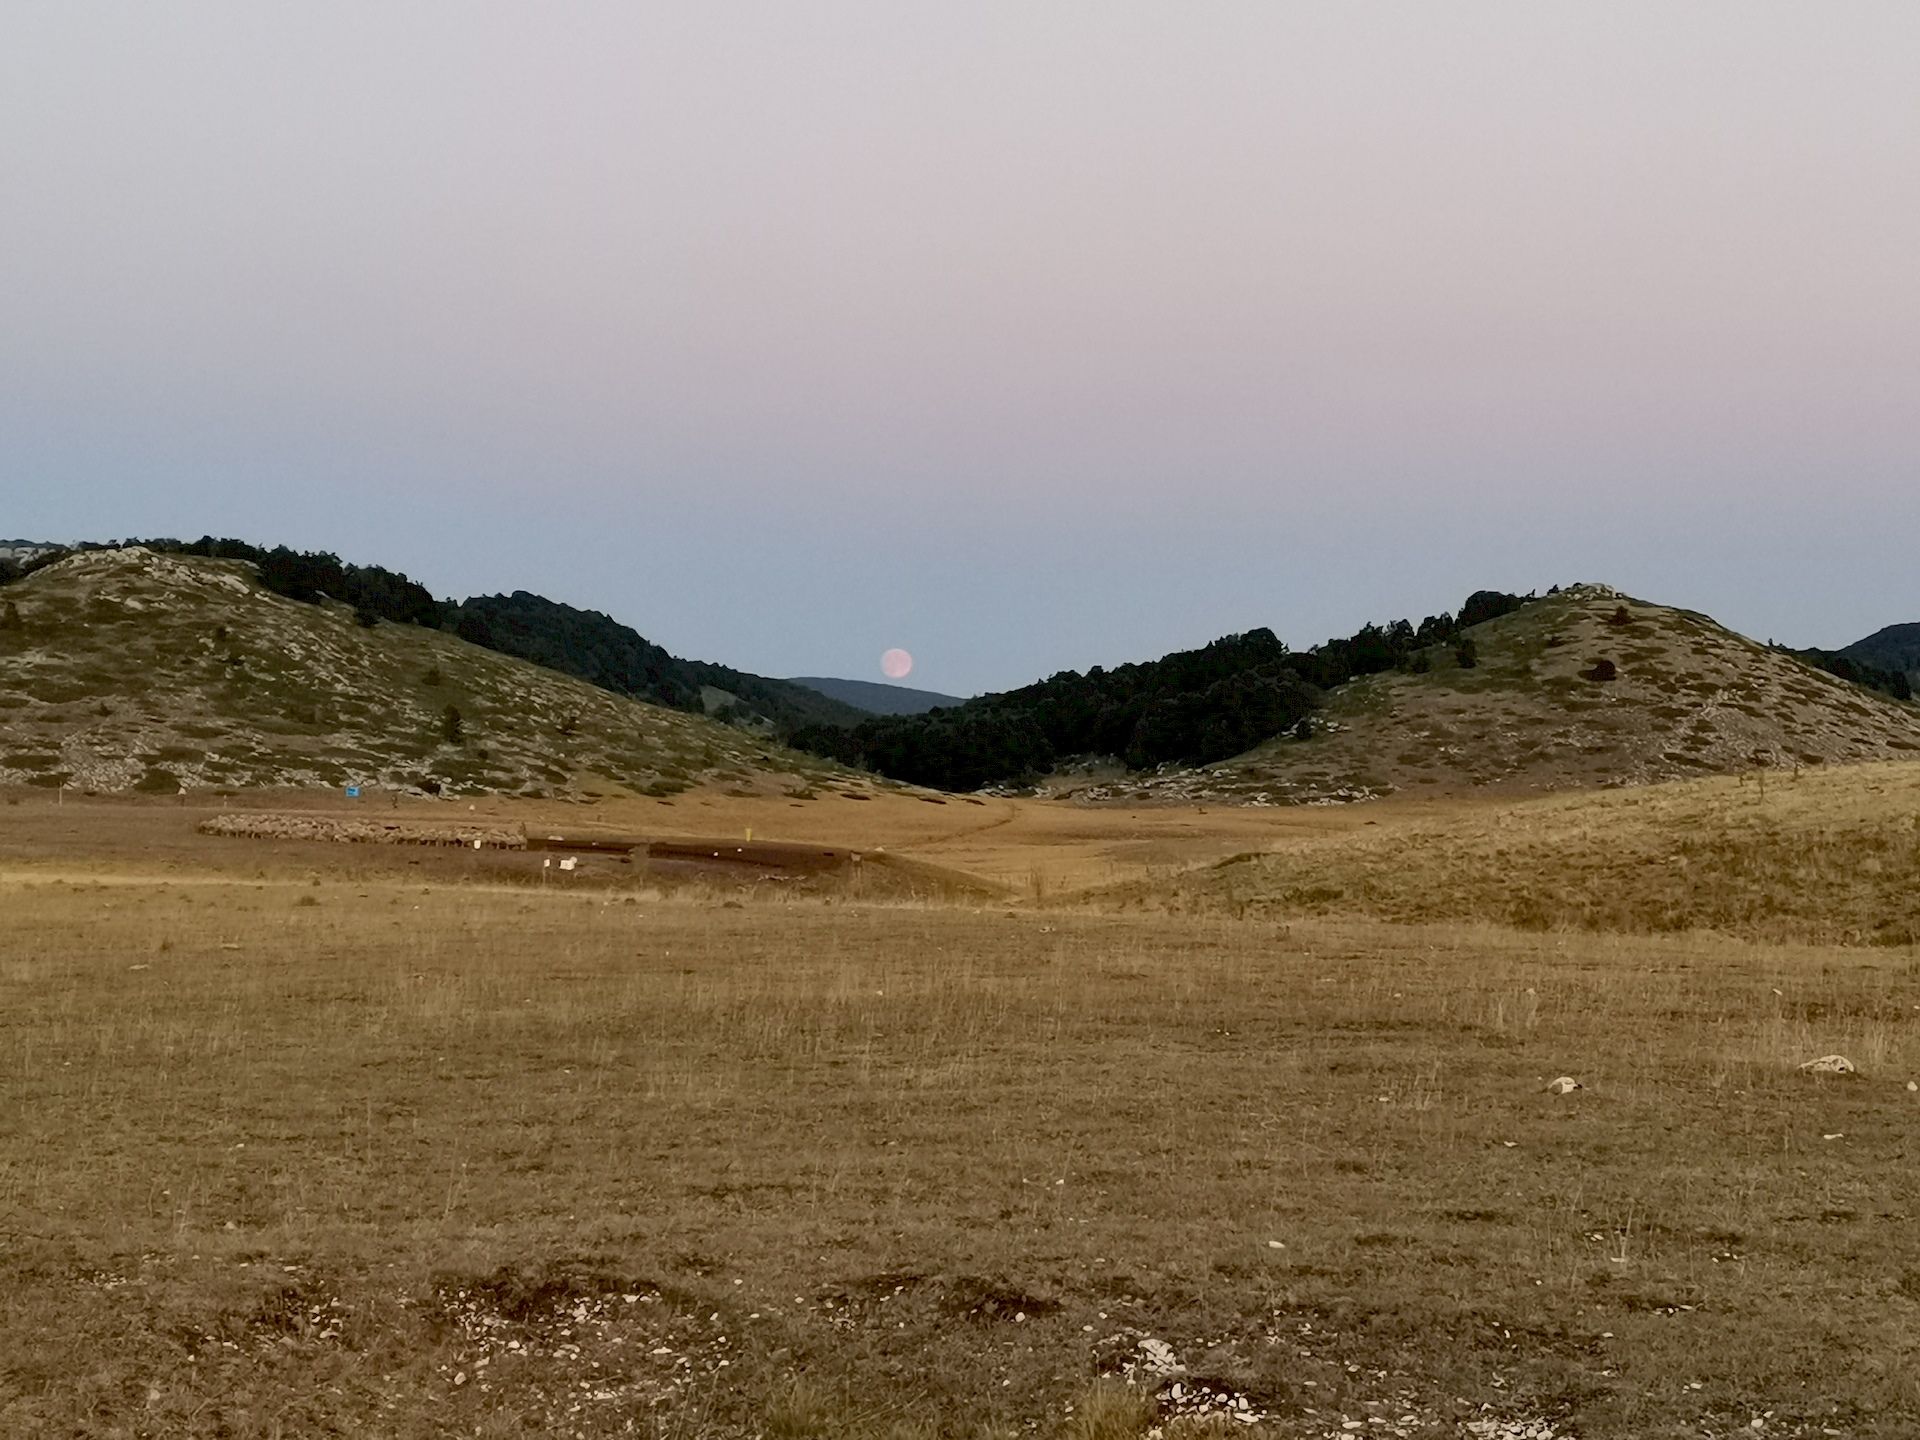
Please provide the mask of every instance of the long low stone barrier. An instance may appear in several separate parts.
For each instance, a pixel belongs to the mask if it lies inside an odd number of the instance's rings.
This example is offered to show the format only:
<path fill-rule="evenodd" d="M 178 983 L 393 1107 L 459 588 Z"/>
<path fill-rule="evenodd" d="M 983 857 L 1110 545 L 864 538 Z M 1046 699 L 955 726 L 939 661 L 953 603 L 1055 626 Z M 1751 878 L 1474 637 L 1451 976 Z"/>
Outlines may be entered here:
<path fill-rule="evenodd" d="M 519 830 L 470 824 L 437 824 L 429 822 L 375 821 L 307 814 L 229 813 L 209 818 L 197 827 L 202 834 L 269 840 L 312 840 L 349 843 L 432 846 L 436 847 L 523 850 L 527 848 L 527 839 Z"/>

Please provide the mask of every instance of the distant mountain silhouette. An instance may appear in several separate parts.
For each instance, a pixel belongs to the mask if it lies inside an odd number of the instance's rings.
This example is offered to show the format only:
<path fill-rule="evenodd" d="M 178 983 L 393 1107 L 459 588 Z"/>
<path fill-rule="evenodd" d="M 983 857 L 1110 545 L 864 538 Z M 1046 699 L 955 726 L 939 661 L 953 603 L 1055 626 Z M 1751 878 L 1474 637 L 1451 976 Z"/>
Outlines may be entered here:
<path fill-rule="evenodd" d="M 1861 640 L 1842 648 L 1838 653 L 1850 659 L 1879 669 L 1896 671 L 1906 674 L 1912 682 L 1920 685 L 1920 623 L 1902 623 L 1888 626 Z"/>
<path fill-rule="evenodd" d="M 912 715 L 964 703 L 964 698 L 892 684 L 830 677 L 792 677 L 787 683 L 806 687 L 830 698 L 875 715 Z"/>

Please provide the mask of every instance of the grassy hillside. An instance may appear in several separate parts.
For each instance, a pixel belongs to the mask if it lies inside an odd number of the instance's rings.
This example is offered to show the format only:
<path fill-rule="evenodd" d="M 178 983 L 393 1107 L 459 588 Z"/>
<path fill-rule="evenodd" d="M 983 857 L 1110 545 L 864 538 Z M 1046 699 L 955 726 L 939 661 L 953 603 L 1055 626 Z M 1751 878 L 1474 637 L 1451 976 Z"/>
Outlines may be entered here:
<path fill-rule="evenodd" d="M 1920 761 L 1710 779 L 1605 793 L 1570 793 L 1511 803 L 1457 802 L 1412 815 L 1390 806 L 1381 825 L 1320 832 L 1171 878 L 1123 884 L 1082 898 L 1097 906 L 1208 911 L 1270 916 L 1365 916 L 1404 923 L 1476 922 L 1517 927 L 1643 934 L 1703 930 L 1767 941 L 1913 946 L 1920 935 Z"/>
<path fill-rule="evenodd" d="M 1142 779 L 1119 777 L 1063 786 L 1085 799 L 1163 798 L 1260 803 L 1338 802 L 1396 794 L 1450 794 L 1489 788 L 1522 791 L 1621 785 L 1735 772 L 1920 756 L 1920 707 L 1894 702 L 1727 630 L 1703 615 L 1626 598 L 1602 586 L 1576 586 L 1469 629 L 1477 664 L 1463 667 L 1453 646 L 1436 646 L 1416 657 L 1415 667 L 1360 678 L 1334 691 L 1305 739 L 1289 736 L 1217 765 Z"/>
<path fill-rule="evenodd" d="M 580 678 L 628 698 L 714 716 L 782 736 L 808 726 L 845 726 L 857 723 L 866 713 L 795 684 L 675 656 L 603 613 L 578 609 L 525 591 L 444 602 L 402 573 L 379 566 L 345 562 L 329 552 L 306 552 L 229 537 L 205 536 L 189 541 L 168 537 L 81 543 L 69 548 L 0 543 L 0 587 L 71 554 L 137 548 L 175 558 L 250 562 L 264 588 L 300 602 L 343 601 L 370 624 L 383 620 L 454 631 L 470 642 Z"/>
<path fill-rule="evenodd" d="M 430 629 L 407 625 L 362 626 L 345 605 L 300 605 L 260 588 L 247 562 L 159 555 L 139 548 L 78 554 L 6 587 L 0 612 L 0 783 L 164 792 L 211 786 L 337 786 L 354 783 L 429 792 L 548 794 L 584 789 L 669 794 L 700 779 L 739 783 L 822 775 L 831 768 L 699 717 L 642 704 Z"/>

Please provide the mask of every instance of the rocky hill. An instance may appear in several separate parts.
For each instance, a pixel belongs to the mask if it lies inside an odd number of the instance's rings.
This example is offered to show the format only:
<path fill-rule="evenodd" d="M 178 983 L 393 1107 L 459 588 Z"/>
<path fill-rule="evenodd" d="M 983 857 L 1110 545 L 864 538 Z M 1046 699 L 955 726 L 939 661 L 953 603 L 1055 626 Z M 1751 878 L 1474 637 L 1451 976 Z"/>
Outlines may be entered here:
<path fill-rule="evenodd" d="M 1334 690 L 1300 736 L 1290 734 L 1222 763 L 1143 776 L 1112 773 L 1061 777 L 1050 789 L 1086 800 L 1192 799 L 1256 804 L 1333 803 L 1396 794 L 1435 795 L 1494 789 L 1520 792 L 1621 785 L 1770 768 L 1920 757 L 1920 707 L 1891 700 L 1725 629 L 1704 615 L 1643 602 L 1598 585 L 1581 585 L 1543 597 L 1464 632 L 1472 646 L 1436 646 L 1410 656 L 1402 668 L 1357 679 Z"/>
<path fill-rule="evenodd" d="M 248 561 L 160 555 L 138 547 L 75 554 L 0 589 L 0 783 L 171 793 L 184 788 L 365 785 L 428 793 L 566 794 L 585 790 L 665 795 L 704 781 L 752 787 L 804 785 L 835 773 L 834 767 L 701 717 L 638 702 L 426 627 L 371 621 L 343 604 L 301 604 L 265 590 Z"/>
<path fill-rule="evenodd" d="M 611 617 L 525 592 L 468 598 L 464 603 L 440 599 L 404 574 L 381 566 L 344 562 L 336 555 L 205 535 L 194 541 L 167 537 L 77 543 L 71 547 L 0 542 L 0 587 L 73 553 L 140 548 L 165 556 L 250 562 L 264 588 L 291 599 L 312 603 L 329 599 L 345 602 L 369 624 L 384 620 L 452 631 L 475 644 L 579 678 L 626 697 L 718 718 L 782 738 L 806 727 L 857 725 L 868 713 L 809 688 L 711 663 L 677 657 Z"/>

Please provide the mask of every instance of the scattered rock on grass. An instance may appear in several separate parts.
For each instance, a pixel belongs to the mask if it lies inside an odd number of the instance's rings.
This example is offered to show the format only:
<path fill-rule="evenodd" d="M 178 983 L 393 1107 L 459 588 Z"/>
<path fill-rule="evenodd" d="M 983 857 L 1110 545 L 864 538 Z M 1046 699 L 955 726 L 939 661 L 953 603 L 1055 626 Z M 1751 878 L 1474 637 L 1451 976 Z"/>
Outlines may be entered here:
<path fill-rule="evenodd" d="M 1570 1076 L 1563 1075 L 1550 1082 L 1547 1088 L 1552 1094 L 1563 1095 L 1585 1088 L 1582 1083 Z"/>
<path fill-rule="evenodd" d="M 1857 1068 L 1851 1060 L 1841 1054 L 1829 1054 L 1802 1063 L 1798 1068 L 1803 1071 L 1816 1074 L 1852 1075 L 1857 1073 Z"/>
<path fill-rule="evenodd" d="M 1561 1431 L 1554 1422 L 1546 1419 L 1480 1419 L 1466 1422 L 1466 1430 L 1477 1440 L 1572 1440 L 1572 1432 Z"/>

